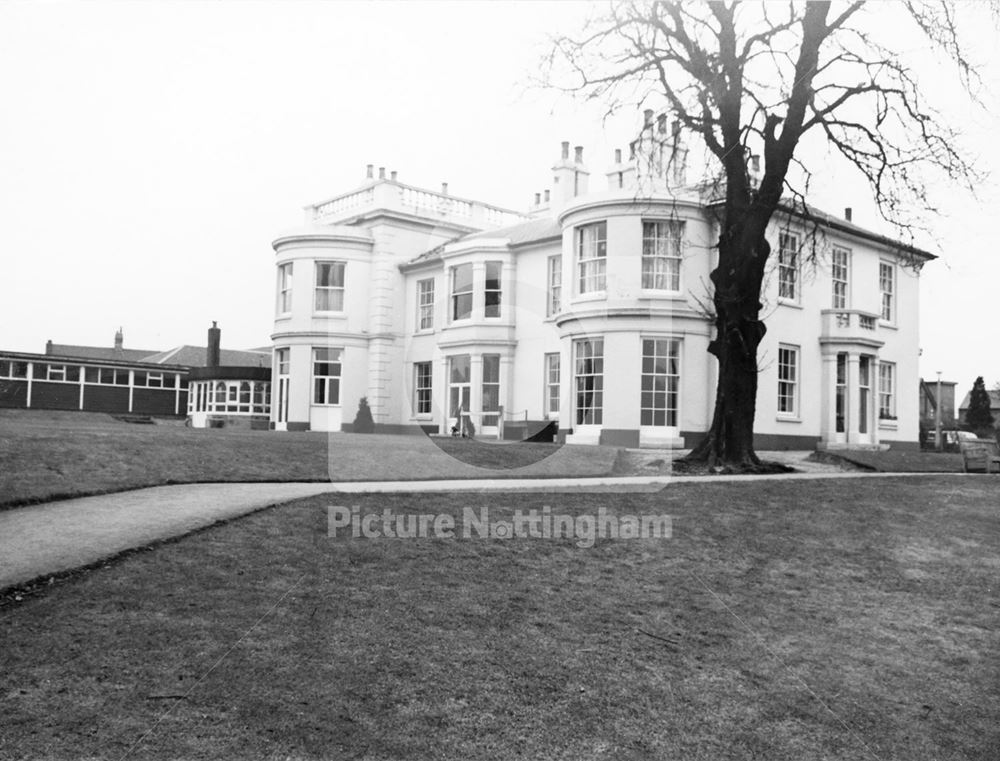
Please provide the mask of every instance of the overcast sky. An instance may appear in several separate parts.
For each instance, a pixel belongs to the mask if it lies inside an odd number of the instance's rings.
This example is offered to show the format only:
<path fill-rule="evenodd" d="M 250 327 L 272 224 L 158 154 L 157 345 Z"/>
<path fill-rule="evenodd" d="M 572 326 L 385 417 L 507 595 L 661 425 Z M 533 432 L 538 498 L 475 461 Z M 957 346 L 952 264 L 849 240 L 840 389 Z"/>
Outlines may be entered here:
<path fill-rule="evenodd" d="M 220 322 L 225 348 L 267 346 L 272 325 L 274 277 L 271 239 L 302 221 L 302 206 L 339 194 L 362 182 L 366 163 L 398 171 L 400 181 L 434 189 L 447 180 L 451 193 L 521 210 L 546 186 L 562 140 L 583 145 L 593 176 L 601 177 L 615 147 L 626 146 L 637 116 L 627 112 L 602 125 L 598 109 L 528 86 L 550 34 L 578 29 L 587 7 L 567 2 L 444 3 L 96 2 L 82 3 L 0 2 L 0 208 L 3 249 L 0 271 L 5 297 L 0 303 L 0 348 L 43 352 L 45 342 L 111 345 L 116 327 L 124 326 L 126 347 L 160 350 L 184 343 L 201 344 L 210 321 Z M 1000 380 L 997 307 L 1000 272 L 993 223 L 998 197 L 995 177 L 976 200 L 952 190 L 942 195 L 951 217 L 933 221 L 943 259 L 924 268 L 922 294 L 922 373 L 930 379 L 938 369 L 965 388 L 981 373 L 991 386 Z M 1000 177 L 999 119 L 959 109 L 980 164 Z M 816 201 L 833 212 L 854 206 L 856 223 L 874 226 L 876 217 L 862 185 L 845 178 L 817 190 Z M 994 55 L 999 35 L 983 28 L 973 47 L 983 61 Z M 991 90 L 1000 82 L 998 64 L 990 63 L 984 74 Z"/>

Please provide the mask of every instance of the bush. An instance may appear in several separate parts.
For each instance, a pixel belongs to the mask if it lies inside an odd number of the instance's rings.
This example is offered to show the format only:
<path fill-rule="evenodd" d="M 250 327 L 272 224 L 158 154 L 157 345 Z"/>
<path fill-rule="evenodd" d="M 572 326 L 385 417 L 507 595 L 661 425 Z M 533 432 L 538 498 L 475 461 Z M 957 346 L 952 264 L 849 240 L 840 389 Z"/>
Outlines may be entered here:
<path fill-rule="evenodd" d="M 375 433 L 375 425 L 371 411 L 366 397 L 362 397 L 359 402 L 359 408 L 354 422 L 352 426 L 352 432 L 357 433 Z"/>

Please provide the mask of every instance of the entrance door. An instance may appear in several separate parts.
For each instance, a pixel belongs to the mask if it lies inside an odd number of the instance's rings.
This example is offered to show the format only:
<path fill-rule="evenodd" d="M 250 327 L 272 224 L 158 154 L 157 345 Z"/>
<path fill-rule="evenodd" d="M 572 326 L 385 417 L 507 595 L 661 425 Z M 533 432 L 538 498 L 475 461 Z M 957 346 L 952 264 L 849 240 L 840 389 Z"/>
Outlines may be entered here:
<path fill-rule="evenodd" d="M 871 357 L 867 355 L 860 355 L 859 360 L 859 405 L 858 409 L 859 419 L 858 423 L 859 439 L 861 443 L 872 443 L 872 426 L 871 415 L 872 411 L 871 396 Z"/>
<path fill-rule="evenodd" d="M 847 439 L 848 411 L 847 396 L 847 353 L 838 353 L 836 360 L 836 380 L 835 403 L 836 424 L 834 440 L 838 443 L 845 443 Z"/>
<path fill-rule="evenodd" d="M 289 395 L 289 348 L 276 349 L 275 358 L 277 369 L 277 385 L 275 425 L 276 430 L 287 430 Z"/>
<path fill-rule="evenodd" d="M 496 437 L 499 432 L 500 384 L 500 355 L 494 354 L 483 354 L 482 404 L 481 435 Z"/>
<path fill-rule="evenodd" d="M 448 423 L 449 432 L 465 432 L 466 419 L 461 413 L 470 411 L 471 397 L 471 364 L 469 355 L 457 355 L 450 358 L 449 363 L 449 390 Z"/>

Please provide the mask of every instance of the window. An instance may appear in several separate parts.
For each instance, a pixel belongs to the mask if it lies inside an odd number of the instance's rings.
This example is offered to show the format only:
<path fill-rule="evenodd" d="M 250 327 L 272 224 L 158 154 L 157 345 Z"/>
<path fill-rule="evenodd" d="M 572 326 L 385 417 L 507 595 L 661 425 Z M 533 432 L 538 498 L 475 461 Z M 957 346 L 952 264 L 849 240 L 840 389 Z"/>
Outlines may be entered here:
<path fill-rule="evenodd" d="M 456 320 L 471 318 L 473 297 L 473 266 L 471 262 L 453 267 L 451 271 L 451 300 L 452 304 L 451 319 Z"/>
<path fill-rule="evenodd" d="M 543 404 L 545 418 L 551 418 L 557 417 L 560 409 L 560 379 L 560 353 L 550 353 L 545 355 L 545 368 L 544 395 Z"/>
<path fill-rule="evenodd" d="M 577 425 L 602 425 L 603 401 L 603 339 L 582 339 L 574 342 L 575 357 L 574 372 L 574 383 L 576 395 L 576 414 L 575 419 Z"/>
<path fill-rule="evenodd" d="M 894 301 L 895 269 L 893 264 L 886 262 L 880 262 L 879 269 L 879 286 L 881 294 L 881 320 L 892 322 L 894 318 L 894 311 L 895 305 Z"/>
<path fill-rule="evenodd" d="M 26 378 L 28 367 L 27 362 L 0 360 L 0 377 L 11 378 Z"/>
<path fill-rule="evenodd" d="M 329 311 L 338 312 L 343 311 L 344 301 L 344 284 L 345 262 L 316 262 L 315 311 Z"/>
<path fill-rule="evenodd" d="M 277 374 L 281 376 L 285 376 L 289 375 L 289 349 L 287 348 L 276 349 L 275 356 L 275 360 L 277 368 Z"/>
<path fill-rule="evenodd" d="M 849 270 L 850 253 L 847 249 L 835 247 L 832 253 L 832 306 L 836 309 L 846 309 L 848 305 Z"/>
<path fill-rule="evenodd" d="M 644 426 L 677 427 L 679 386 L 679 341 L 675 339 L 659 339 L 643 339 L 642 344 L 643 353 L 641 383 L 641 405 L 640 424 Z"/>
<path fill-rule="evenodd" d="M 278 311 L 280 315 L 291 311 L 292 301 L 292 285 L 293 263 L 285 263 L 278 266 Z"/>
<path fill-rule="evenodd" d="M 779 255 L 778 259 L 779 279 L 779 298 L 795 301 L 798 297 L 798 261 L 799 243 L 797 235 L 782 232 L 779 236 Z"/>
<path fill-rule="evenodd" d="M 270 384 L 266 382 L 258 382 L 253 384 L 253 413 L 260 414 L 269 412 L 269 402 L 268 395 Z"/>
<path fill-rule="evenodd" d="M 501 283 L 502 263 L 495 261 L 487 261 L 486 266 L 485 297 L 485 317 L 500 317 L 501 313 Z"/>
<path fill-rule="evenodd" d="M 417 415 L 430 415 L 432 412 L 432 362 L 419 362 L 414 364 L 414 410 Z"/>
<path fill-rule="evenodd" d="M 151 373 L 153 372 L 147 374 L 146 383 L 147 387 L 160 388 L 164 387 L 164 377 L 162 373 Z"/>
<path fill-rule="evenodd" d="M 339 405 L 342 349 L 338 348 L 313 348 L 313 376 L 314 386 L 313 403 L 319 405 Z"/>
<path fill-rule="evenodd" d="M 215 389 L 213 411 L 224 411 L 226 402 L 226 385 L 223 381 L 216 382 Z"/>
<path fill-rule="evenodd" d="M 607 240 L 606 221 L 578 227 L 576 231 L 576 245 L 578 268 L 578 292 L 582 294 L 605 291 L 606 287 L 606 268 Z"/>
<path fill-rule="evenodd" d="M 642 275 L 642 288 L 655 290 L 680 291 L 681 252 L 684 223 L 677 221 L 658 221 L 656 222 L 643 222 Z"/>
<path fill-rule="evenodd" d="M 63 381 L 67 380 L 66 375 L 66 366 L 62 365 L 48 365 L 45 380 L 54 381 Z"/>
<path fill-rule="evenodd" d="M 896 420 L 894 387 L 895 367 L 894 363 L 882 362 L 879 366 L 879 418 L 886 420 Z"/>
<path fill-rule="evenodd" d="M 558 313 L 561 309 L 562 260 L 561 254 L 548 257 L 547 263 L 548 267 L 547 278 L 547 297 L 546 316 L 551 316 Z"/>
<path fill-rule="evenodd" d="M 779 414 L 793 416 L 798 414 L 797 392 L 798 388 L 798 375 L 797 370 L 798 348 L 780 345 L 778 352 L 778 406 L 777 410 Z"/>
<path fill-rule="evenodd" d="M 87 367 L 85 370 L 85 380 L 87 383 L 104 385 L 128 385 L 129 381 L 129 372 L 126 370 L 102 367 Z"/>
<path fill-rule="evenodd" d="M 433 328 L 434 320 L 434 292 L 435 282 L 433 278 L 420 280 L 417 283 L 418 319 L 417 318 L 418 330 L 428 330 Z"/>
<path fill-rule="evenodd" d="M 482 413 L 497 413 L 500 408 L 500 354 L 485 354 L 482 356 L 483 364 L 482 397 Z M 481 421 L 484 427 L 498 425 L 499 414 L 488 415 L 484 414 Z"/>

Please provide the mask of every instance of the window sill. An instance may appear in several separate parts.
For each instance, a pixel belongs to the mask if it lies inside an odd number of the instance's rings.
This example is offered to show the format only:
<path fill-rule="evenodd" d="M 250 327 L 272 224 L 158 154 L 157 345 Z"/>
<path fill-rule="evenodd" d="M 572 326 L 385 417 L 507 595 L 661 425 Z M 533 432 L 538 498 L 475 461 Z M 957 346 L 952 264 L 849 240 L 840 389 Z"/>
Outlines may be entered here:
<path fill-rule="evenodd" d="M 574 297 L 570 304 L 599 301 L 603 301 L 607 299 L 607 291 L 600 291 L 598 292 L 591 292 L 584 294 L 580 294 Z"/>
<path fill-rule="evenodd" d="M 343 406 L 339 403 L 324 404 L 322 403 L 311 403 L 311 407 L 326 408 L 340 408 Z"/>
<path fill-rule="evenodd" d="M 780 414 L 776 416 L 776 422 L 795 423 L 801 423 L 803 422 L 801 417 L 796 415 L 782 415 Z"/>
<path fill-rule="evenodd" d="M 783 306 L 792 308 L 797 309 L 804 309 L 801 303 L 797 300 L 787 299 L 779 297 L 778 302 L 778 306 Z"/>
<path fill-rule="evenodd" d="M 888 420 L 881 420 L 880 418 L 878 426 L 881 429 L 898 430 L 898 421 Z"/>
<path fill-rule="evenodd" d="M 428 335 L 432 335 L 436 331 L 432 328 L 425 328 L 413 332 L 414 337 L 415 336 Z"/>
<path fill-rule="evenodd" d="M 896 323 L 892 321 L 887 321 L 879 319 L 878 323 L 879 327 L 891 330 L 898 330 L 898 327 Z"/>
<path fill-rule="evenodd" d="M 337 311 L 332 310 L 328 311 L 318 310 L 314 310 L 312 314 L 315 317 L 332 317 L 339 318 L 346 317 L 347 313 L 343 310 Z"/>
<path fill-rule="evenodd" d="M 642 288 L 640 291 L 639 298 L 683 298 L 684 294 L 684 290 L 670 290 L 662 289 Z"/>

